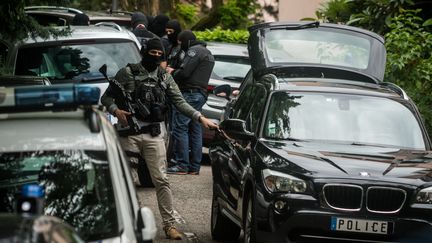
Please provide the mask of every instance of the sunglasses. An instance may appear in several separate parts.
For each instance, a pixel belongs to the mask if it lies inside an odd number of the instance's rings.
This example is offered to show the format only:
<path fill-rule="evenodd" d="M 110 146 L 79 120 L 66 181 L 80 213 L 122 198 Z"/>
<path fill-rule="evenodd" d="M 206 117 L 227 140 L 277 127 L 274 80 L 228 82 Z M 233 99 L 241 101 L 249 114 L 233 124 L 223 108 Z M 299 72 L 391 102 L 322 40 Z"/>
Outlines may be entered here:
<path fill-rule="evenodd" d="M 157 56 L 162 56 L 163 55 L 163 51 L 152 49 L 153 50 L 149 50 L 148 52 L 150 55 Z"/>
<path fill-rule="evenodd" d="M 174 29 L 166 29 L 166 33 L 169 35 L 175 32 Z"/>

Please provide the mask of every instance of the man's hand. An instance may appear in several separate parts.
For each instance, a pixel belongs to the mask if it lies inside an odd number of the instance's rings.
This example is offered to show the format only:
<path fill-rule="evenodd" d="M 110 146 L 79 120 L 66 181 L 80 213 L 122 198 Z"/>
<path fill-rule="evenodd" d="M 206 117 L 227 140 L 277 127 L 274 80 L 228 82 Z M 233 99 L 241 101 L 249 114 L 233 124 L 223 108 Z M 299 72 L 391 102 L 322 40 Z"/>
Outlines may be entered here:
<path fill-rule="evenodd" d="M 168 66 L 167 65 L 166 70 L 167 72 L 171 74 L 175 69 L 172 68 Z"/>
<path fill-rule="evenodd" d="M 127 116 L 131 115 L 131 113 L 120 109 L 116 109 L 114 112 L 114 114 L 118 119 L 119 123 L 125 126 L 128 126 Z"/>
<path fill-rule="evenodd" d="M 219 126 L 218 125 L 214 123 L 210 120 L 201 115 L 199 118 L 199 121 L 205 128 L 210 129 L 215 129 L 219 130 Z"/>

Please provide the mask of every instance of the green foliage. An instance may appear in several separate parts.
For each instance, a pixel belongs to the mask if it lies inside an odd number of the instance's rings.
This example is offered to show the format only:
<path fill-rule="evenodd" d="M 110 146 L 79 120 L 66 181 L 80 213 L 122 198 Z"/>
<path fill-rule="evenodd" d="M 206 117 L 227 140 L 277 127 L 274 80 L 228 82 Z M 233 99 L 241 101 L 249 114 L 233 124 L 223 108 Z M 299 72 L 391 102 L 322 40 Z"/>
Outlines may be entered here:
<path fill-rule="evenodd" d="M 176 6 L 176 13 L 180 22 L 185 23 L 182 25 L 187 26 L 188 26 L 194 23 L 198 20 L 197 17 L 198 7 L 192 4 L 180 3 L 179 2 Z"/>
<path fill-rule="evenodd" d="M 325 19 L 329 22 L 336 23 L 343 23 L 347 21 L 350 17 L 352 12 L 350 7 L 348 4 L 349 0 L 331 0 L 322 5 L 321 3 L 321 7 L 316 13 L 318 19 Z"/>
<path fill-rule="evenodd" d="M 249 32 L 246 30 L 224 30 L 220 27 L 216 27 L 215 29 L 211 30 L 208 29 L 204 31 L 194 31 L 194 33 L 199 40 L 208 41 L 226 42 L 233 43 L 241 43 L 246 44 L 249 36 Z"/>
<path fill-rule="evenodd" d="M 255 13 L 259 6 L 256 1 L 250 0 L 230 0 L 220 8 L 219 13 L 221 17 L 220 26 L 224 29 L 243 29 L 251 25 L 251 21 L 249 20 L 248 16 Z"/>
<path fill-rule="evenodd" d="M 415 4 L 412 0 L 364 0 L 360 1 L 356 0 L 329 0 L 326 5 L 323 5 L 319 12 L 321 16 L 324 16 L 324 20 L 328 22 L 339 23 L 344 23 L 348 25 L 353 25 L 374 31 L 379 34 L 384 34 L 388 32 L 390 19 L 398 15 L 406 9 L 408 9 Z"/>
<path fill-rule="evenodd" d="M 400 85 L 416 103 L 422 115 L 425 120 L 429 135 L 432 135 L 432 71 L 432 33 L 425 30 L 422 26 L 423 20 L 417 15 L 418 11 L 404 11 L 398 16 L 392 19 L 389 24 L 391 31 L 385 35 L 386 41 L 387 57 L 386 80 Z"/>

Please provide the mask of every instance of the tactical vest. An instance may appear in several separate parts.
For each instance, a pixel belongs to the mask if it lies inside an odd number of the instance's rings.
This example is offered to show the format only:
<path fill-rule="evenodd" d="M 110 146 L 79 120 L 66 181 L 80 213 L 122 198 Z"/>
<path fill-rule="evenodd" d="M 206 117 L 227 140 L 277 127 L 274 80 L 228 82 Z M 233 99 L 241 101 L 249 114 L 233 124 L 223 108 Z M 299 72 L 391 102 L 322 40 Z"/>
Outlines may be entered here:
<path fill-rule="evenodd" d="M 165 120 L 168 109 L 166 94 L 167 85 L 165 81 L 166 79 L 166 74 L 160 69 L 158 69 L 158 80 L 156 80 L 152 77 L 148 77 L 144 79 L 140 79 L 140 71 L 139 64 L 128 64 L 134 78 L 135 85 L 135 89 L 132 95 L 135 102 L 137 113 L 137 118 L 143 121 L 148 122 L 161 122 Z"/>

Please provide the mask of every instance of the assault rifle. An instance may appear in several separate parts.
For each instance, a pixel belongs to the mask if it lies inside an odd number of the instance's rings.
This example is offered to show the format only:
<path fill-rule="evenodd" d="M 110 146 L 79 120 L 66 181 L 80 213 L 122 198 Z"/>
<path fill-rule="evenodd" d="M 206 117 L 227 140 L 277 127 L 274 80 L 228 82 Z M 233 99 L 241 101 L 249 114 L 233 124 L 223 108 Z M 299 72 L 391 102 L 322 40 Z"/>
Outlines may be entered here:
<path fill-rule="evenodd" d="M 128 124 L 131 130 L 137 134 L 140 132 L 140 126 L 137 119 L 136 118 L 136 114 L 137 114 L 134 107 L 132 98 L 130 93 L 125 90 L 122 84 L 120 84 L 117 80 L 113 79 L 110 79 L 107 75 L 107 67 L 105 63 L 99 70 L 108 81 L 112 90 L 112 92 L 120 99 L 116 99 L 116 101 L 121 109 L 125 109 L 127 111 L 131 113 L 131 115 L 127 116 Z"/>

